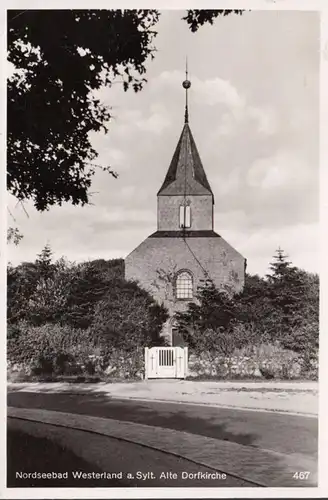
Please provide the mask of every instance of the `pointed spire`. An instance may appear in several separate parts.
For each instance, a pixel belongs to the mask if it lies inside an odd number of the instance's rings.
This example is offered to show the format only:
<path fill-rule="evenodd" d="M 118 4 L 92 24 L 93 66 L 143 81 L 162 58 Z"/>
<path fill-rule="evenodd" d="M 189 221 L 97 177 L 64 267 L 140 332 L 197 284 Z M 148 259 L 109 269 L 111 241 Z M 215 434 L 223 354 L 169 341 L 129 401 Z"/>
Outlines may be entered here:
<path fill-rule="evenodd" d="M 182 85 L 183 87 L 186 91 L 186 95 L 185 114 L 185 123 L 189 123 L 188 101 L 188 89 L 190 88 L 191 84 L 190 80 L 188 78 L 188 61 L 186 56 L 186 78 Z"/>
<path fill-rule="evenodd" d="M 189 195 L 204 195 L 209 194 L 213 195 L 211 188 L 209 184 L 193 137 L 190 129 L 189 124 L 185 124 L 183 129 L 164 181 L 157 195 L 184 195 L 185 193 Z"/>
<path fill-rule="evenodd" d="M 178 196 L 185 195 L 212 195 L 214 203 L 213 193 L 207 179 L 197 148 L 188 123 L 189 118 L 188 111 L 188 90 L 191 86 L 191 82 L 188 78 L 188 64 L 186 59 L 186 78 L 182 85 L 186 92 L 185 117 L 185 123 L 173 157 L 163 183 L 157 194 L 162 195 Z"/>

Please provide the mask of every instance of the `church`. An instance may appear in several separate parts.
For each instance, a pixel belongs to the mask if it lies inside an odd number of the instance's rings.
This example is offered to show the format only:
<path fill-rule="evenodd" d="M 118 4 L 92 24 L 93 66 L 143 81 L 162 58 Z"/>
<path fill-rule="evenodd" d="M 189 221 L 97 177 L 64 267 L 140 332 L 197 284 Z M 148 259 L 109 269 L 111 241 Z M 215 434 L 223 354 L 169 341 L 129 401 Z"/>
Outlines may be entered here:
<path fill-rule="evenodd" d="M 148 291 L 159 303 L 163 303 L 169 312 L 169 319 L 164 326 L 162 334 L 172 346 L 181 345 L 181 339 L 175 325 L 174 316 L 176 312 L 186 310 L 189 302 L 195 300 L 196 288 L 207 279 L 211 279 L 218 288 L 227 286 L 237 292 L 243 289 L 245 279 L 246 259 L 214 230 L 214 194 L 209 183 L 189 125 L 188 100 L 188 90 L 191 85 L 186 71 L 186 79 L 183 83 L 186 94 L 184 125 L 164 181 L 157 194 L 157 230 L 146 239 L 125 258 L 125 279 L 137 281 L 140 286 Z"/>

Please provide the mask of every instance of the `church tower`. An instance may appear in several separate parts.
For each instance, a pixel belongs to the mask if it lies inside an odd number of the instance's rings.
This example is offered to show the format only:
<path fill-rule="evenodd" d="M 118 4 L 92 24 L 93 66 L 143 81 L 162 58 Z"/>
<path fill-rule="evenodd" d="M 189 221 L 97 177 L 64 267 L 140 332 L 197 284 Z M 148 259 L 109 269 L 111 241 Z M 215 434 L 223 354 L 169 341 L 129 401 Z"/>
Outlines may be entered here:
<path fill-rule="evenodd" d="M 213 216 L 214 196 L 206 176 L 189 124 L 188 97 L 188 90 L 191 85 L 186 70 L 186 80 L 182 83 L 186 91 L 185 123 L 170 165 L 163 183 L 158 193 L 158 231 L 181 231 L 181 229 L 188 231 L 213 231 Z"/>
<path fill-rule="evenodd" d="M 183 84 L 186 94 L 184 125 L 164 181 L 157 194 L 157 230 L 125 258 L 125 279 L 137 281 L 139 285 L 149 291 L 159 303 L 163 303 L 169 311 L 170 318 L 164 328 L 163 333 L 173 346 L 182 342 L 174 326 L 174 316 L 176 312 L 186 310 L 189 302 L 195 300 L 197 288 L 205 278 L 211 279 L 218 288 L 228 286 L 238 292 L 244 287 L 246 259 L 214 231 L 214 195 L 208 180 L 189 125 L 188 92 L 191 85 L 186 70 L 186 78 Z"/>

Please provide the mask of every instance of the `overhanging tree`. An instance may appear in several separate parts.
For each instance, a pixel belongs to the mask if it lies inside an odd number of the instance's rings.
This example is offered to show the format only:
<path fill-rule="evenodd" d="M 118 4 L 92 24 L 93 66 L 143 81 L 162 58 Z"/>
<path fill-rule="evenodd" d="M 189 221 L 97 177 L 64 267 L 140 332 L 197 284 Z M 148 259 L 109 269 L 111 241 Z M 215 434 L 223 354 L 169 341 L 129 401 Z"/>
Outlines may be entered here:
<path fill-rule="evenodd" d="M 19 232 L 18 228 L 10 227 L 9 227 L 7 231 L 7 243 L 12 243 L 17 246 L 23 237 L 23 235 Z"/>
<path fill-rule="evenodd" d="M 42 211 L 55 204 L 60 205 L 66 201 L 82 205 L 89 202 L 91 181 L 97 167 L 105 170 L 113 176 L 117 175 L 111 165 L 96 165 L 97 152 L 91 146 L 89 132 L 107 131 L 110 117 L 110 109 L 94 96 L 94 91 L 105 85 L 109 87 L 119 81 L 125 89 L 141 90 L 145 82 L 146 63 L 149 58 L 153 58 L 156 50 L 153 44 L 160 13 L 156 10 L 8 10 L 8 59 L 16 69 L 8 84 L 7 186 L 10 192 L 20 200 L 32 200 L 37 210 Z M 192 31 L 207 22 L 212 23 L 216 16 L 242 12 L 230 10 L 188 10 L 184 18 Z"/>
<path fill-rule="evenodd" d="M 215 19 L 216 19 L 220 16 L 226 16 L 232 13 L 240 15 L 245 11 L 241 10 L 230 10 L 226 9 L 222 10 L 209 10 L 205 9 L 199 10 L 192 10 L 188 10 L 186 16 L 182 19 L 186 20 L 192 32 L 196 32 L 199 28 L 205 24 L 213 24 Z"/>
<path fill-rule="evenodd" d="M 152 29 L 158 18 L 158 11 L 132 10 L 31 10 L 27 11 L 8 11 L 8 58 L 18 70 L 8 82 L 8 189 L 20 200 L 31 198 L 38 210 L 43 210 L 54 204 L 70 201 L 74 204 L 84 204 L 88 202 L 88 190 L 96 167 L 91 164 L 97 155 L 90 142 L 89 131 L 107 131 L 107 123 L 110 117 L 109 109 L 93 96 L 93 91 L 104 85 L 111 86 L 114 80 L 120 77 L 125 90 L 131 86 L 137 92 L 144 85 L 145 62 L 154 52 L 152 41 L 156 33 Z M 116 175 L 109 166 L 103 166 L 110 174 Z"/>

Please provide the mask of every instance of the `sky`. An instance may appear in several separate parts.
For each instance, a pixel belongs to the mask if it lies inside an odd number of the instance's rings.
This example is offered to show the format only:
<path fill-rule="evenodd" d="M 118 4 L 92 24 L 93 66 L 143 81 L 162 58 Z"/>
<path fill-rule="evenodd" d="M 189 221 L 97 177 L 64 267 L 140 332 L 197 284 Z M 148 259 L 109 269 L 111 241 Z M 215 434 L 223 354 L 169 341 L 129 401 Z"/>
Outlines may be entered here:
<path fill-rule="evenodd" d="M 189 76 L 192 84 L 189 93 L 189 123 L 215 198 L 214 229 L 248 260 L 248 273 L 264 275 L 276 249 L 281 246 L 294 265 L 312 272 L 319 272 L 319 95 L 320 21 L 318 13 L 302 11 L 254 11 L 217 19 L 213 26 L 205 25 L 196 33 L 191 33 L 182 18 L 183 11 L 163 11 L 155 41 L 157 52 L 154 60 L 147 63 L 147 84 L 141 92 L 123 92 L 120 83 L 100 90 L 99 96 L 113 111 L 108 134 L 96 133 L 92 135 L 92 143 L 99 155 L 95 163 L 111 166 L 119 175 L 118 180 L 99 170 L 93 179 L 91 206 L 77 207 L 67 204 L 39 214 L 28 201 L 22 206 L 10 195 L 8 203 L 9 211 L 8 224 L 17 226 L 24 237 L 18 246 L 8 245 L 7 258 L 15 265 L 23 261 L 33 261 L 48 242 L 56 259 L 65 256 L 72 261 L 125 257 L 148 236 L 157 229 L 157 192 L 163 182 L 183 126 L 184 116 L 184 91 L 181 84 L 185 77 L 185 59 L 188 54 Z"/>

